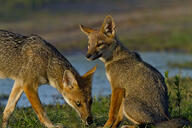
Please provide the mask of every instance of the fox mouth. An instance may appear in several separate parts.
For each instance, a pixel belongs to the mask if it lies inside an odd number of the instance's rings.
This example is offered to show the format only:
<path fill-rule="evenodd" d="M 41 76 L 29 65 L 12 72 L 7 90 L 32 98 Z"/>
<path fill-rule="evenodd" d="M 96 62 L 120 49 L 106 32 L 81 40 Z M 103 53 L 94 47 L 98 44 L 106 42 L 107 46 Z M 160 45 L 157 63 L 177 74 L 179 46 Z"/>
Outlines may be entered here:
<path fill-rule="evenodd" d="M 87 56 L 85 57 L 89 60 L 94 60 L 101 57 L 102 56 L 101 52 L 100 55 L 98 52 L 92 55 L 90 54 L 85 55 Z"/>
<path fill-rule="evenodd" d="M 82 119 L 82 117 L 80 116 L 82 121 L 86 126 L 90 126 L 93 122 L 92 117 L 88 117 L 87 119 Z"/>

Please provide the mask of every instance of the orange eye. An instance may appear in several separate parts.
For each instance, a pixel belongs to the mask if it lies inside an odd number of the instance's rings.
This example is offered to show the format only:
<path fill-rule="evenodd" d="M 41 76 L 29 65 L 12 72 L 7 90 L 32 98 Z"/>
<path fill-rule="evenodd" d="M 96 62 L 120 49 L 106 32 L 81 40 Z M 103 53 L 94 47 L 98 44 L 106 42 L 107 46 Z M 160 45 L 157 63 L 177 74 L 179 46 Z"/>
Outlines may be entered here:
<path fill-rule="evenodd" d="M 80 107 L 81 105 L 80 101 L 77 101 L 76 104 L 77 107 Z"/>

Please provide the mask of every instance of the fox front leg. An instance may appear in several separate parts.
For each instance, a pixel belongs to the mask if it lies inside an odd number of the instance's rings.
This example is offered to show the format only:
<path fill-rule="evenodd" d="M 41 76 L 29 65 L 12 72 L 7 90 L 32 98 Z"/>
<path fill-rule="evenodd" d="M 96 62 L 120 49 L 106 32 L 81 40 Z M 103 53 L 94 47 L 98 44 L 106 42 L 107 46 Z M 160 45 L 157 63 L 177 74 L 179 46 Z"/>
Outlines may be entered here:
<path fill-rule="evenodd" d="M 23 89 L 21 83 L 17 81 L 15 81 L 15 82 L 12 89 L 11 93 L 9 97 L 8 102 L 3 113 L 3 117 L 2 128 L 6 128 L 7 126 L 10 115 L 12 114 L 19 99 L 23 92 Z"/>
<path fill-rule="evenodd" d="M 120 109 L 121 110 L 120 108 L 122 104 L 123 99 L 125 94 L 123 93 L 125 93 L 124 89 L 118 88 L 114 88 L 113 90 L 112 88 L 111 102 L 110 104 L 109 117 L 108 121 L 105 123 L 104 128 L 111 128 L 115 128 L 118 123 L 118 122 L 115 121 L 119 119 L 118 117 Z M 113 125 L 115 126 L 113 127 L 113 126 Z"/>
<path fill-rule="evenodd" d="M 118 115 L 115 121 L 112 126 L 112 128 L 117 128 L 120 124 L 123 119 L 123 104 L 124 106 L 123 102 L 124 101 L 122 101 L 119 111 Z"/>
<path fill-rule="evenodd" d="M 44 110 L 41 104 L 40 100 L 38 96 L 37 89 L 35 89 L 31 86 L 28 86 L 28 85 L 24 87 L 24 91 L 34 110 L 38 117 L 42 124 L 43 123 L 46 127 L 51 128 L 62 128 L 62 126 L 60 125 L 56 125 L 56 126 L 51 123 L 51 122 L 44 111 Z"/>
<path fill-rule="evenodd" d="M 136 128 L 136 126 L 124 125 L 120 128 Z"/>

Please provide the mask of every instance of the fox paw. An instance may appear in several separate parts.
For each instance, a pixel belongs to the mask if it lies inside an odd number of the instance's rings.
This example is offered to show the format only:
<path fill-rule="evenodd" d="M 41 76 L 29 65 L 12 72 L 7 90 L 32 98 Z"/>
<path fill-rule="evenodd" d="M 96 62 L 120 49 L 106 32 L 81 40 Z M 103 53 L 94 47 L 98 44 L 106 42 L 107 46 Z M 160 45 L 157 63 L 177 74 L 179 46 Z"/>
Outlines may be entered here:
<path fill-rule="evenodd" d="M 7 128 L 7 121 L 3 121 L 2 124 L 2 128 Z"/>
<path fill-rule="evenodd" d="M 59 124 L 58 124 L 53 127 L 55 128 L 63 128 L 63 125 Z"/>
<path fill-rule="evenodd" d="M 120 128 L 135 128 L 135 126 L 125 125 L 124 125 Z"/>
<path fill-rule="evenodd" d="M 111 125 L 109 126 L 99 127 L 102 128 L 111 128 L 113 126 Z"/>
<path fill-rule="evenodd" d="M 107 121 L 103 128 L 111 128 L 113 126 L 113 122 L 111 121 Z"/>

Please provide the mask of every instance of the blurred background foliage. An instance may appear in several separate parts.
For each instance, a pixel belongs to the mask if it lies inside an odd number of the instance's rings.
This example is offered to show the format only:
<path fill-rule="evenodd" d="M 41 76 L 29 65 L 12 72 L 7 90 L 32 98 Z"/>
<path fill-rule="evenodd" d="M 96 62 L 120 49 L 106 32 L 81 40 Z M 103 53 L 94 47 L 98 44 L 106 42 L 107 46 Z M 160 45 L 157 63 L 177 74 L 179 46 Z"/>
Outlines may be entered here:
<path fill-rule="evenodd" d="M 39 34 L 48 41 L 52 43 L 61 50 L 86 50 L 87 44 L 86 36 L 81 33 L 77 24 L 83 24 L 99 28 L 105 16 L 109 14 L 113 16 L 116 23 L 119 39 L 130 49 L 142 51 L 161 51 L 192 52 L 192 1 L 190 0 L 140 0 L 69 0 L 0 0 L 0 29 L 4 29 L 25 35 L 33 34 Z"/>
<path fill-rule="evenodd" d="M 1 18 L 6 18 L 4 19 L 8 20 L 8 18 L 14 20 L 14 19 L 17 20 L 17 18 L 21 18 L 22 15 L 18 15 L 20 14 L 29 12 L 31 13 L 35 11 L 39 11 L 44 9 L 47 10 L 53 11 L 54 10 L 60 11 L 63 9 L 59 8 L 62 6 L 65 7 L 65 4 L 80 4 L 83 6 L 84 3 L 88 4 L 96 4 L 101 3 L 99 4 L 104 4 L 104 6 L 111 6 L 116 3 L 118 4 L 118 8 L 120 9 L 123 4 L 126 4 L 128 10 L 134 10 L 141 7 L 142 8 L 160 8 L 164 6 L 168 6 L 167 7 L 181 4 L 185 5 L 184 3 L 188 4 L 187 3 L 191 0 L 168 0 L 160 0 L 162 1 L 154 0 L 144 0 L 146 1 L 138 0 L 104 0 L 106 1 L 100 0 L 0 0 L 0 14 Z M 67 11 L 71 11 L 76 8 L 72 8 Z M 18 14 L 17 17 L 12 17 L 16 14 Z M 76 9 L 79 11 L 77 8 Z"/>

